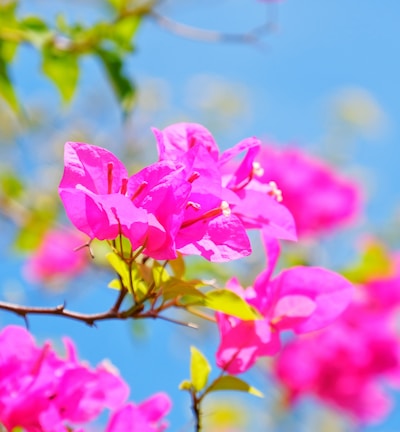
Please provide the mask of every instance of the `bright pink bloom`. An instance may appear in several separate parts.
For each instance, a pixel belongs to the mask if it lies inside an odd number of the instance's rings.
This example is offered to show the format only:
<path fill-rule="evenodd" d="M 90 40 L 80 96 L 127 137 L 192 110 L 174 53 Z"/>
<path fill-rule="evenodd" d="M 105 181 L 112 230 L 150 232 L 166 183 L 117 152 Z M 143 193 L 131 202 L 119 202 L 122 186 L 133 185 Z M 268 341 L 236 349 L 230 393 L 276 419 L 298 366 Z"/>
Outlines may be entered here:
<path fill-rule="evenodd" d="M 380 420 L 386 416 L 392 404 L 383 384 L 400 385 L 400 341 L 397 328 L 397 314 L 400 303 L 400 263 L 396 254 L 392 259 L 392 266 L 384 272 L 385 276 L 369 275 L 357 288 L 355 297 L 351 305 L 333 325 L 322 331 L 304 338 L 299 338 L 288 343 L 276 359 L 274 373 L 280 384 L 284 386 L 289 403 L 294 403 L 304 395 L 314 395 L 324 402 L 339 409 L 361 424 Z"/>
<path fill-rule="evenodd" d="M 291 330 L 298 334 L 309 332 L 325 327 L 337 318 L 349 304 L 352 293 L 352 285 L 340 275 L 318 267 L 296 267 L 283 271 L 277 276 L 271 279 L 271 275 L 279 253 L 279 247 L 277 242 L 265 237 L 269 262 L 267 269 L 256 278 L 254 286 L 244 289 L 233 278 L 227 286 L 239 295 L 261 313 L 263 319 L 252 321 L 243 321 L 237 318 L 217 312 L 217 321 L 219 328 L 221 340 L 217 355 L 217 363 L 219 367 L 226 369 L 229 373 L 242 373 L 251 367 L 260 356 L 275 355 L 280 349 L 280 332 L 284 330 Z"/>
<path fill-rule="evenodd" d="M 178 233 L 176 242 L 179 250 L 185 254 L 199 254 L 212 261 L 224 261 L 248 255 L 251 251 L 246 229 L 254 228 L 262 229 L 271 236 L 293 240 L 296 238 L 293 218 L 286 208 L 278 203 L 270 194 L 270 188 L 259 184 L 255 188 L 251 182 L 255 174 L 254 159 L 260 147 L 260 142 L 254 138 L 245 139 L 230 149 L 220 154 L 217 144 L 208 130 L 199 124 L 189 123 L 179 123 L 170 126 L 161 131 L 153 129 L 158 143 L 160 161 L 173 160 L 183 163 L 186 177 L 192 184 L 192 188 L 182 225 Z M 241 152 L 247 152 L 241 164 L 233 171 L 228 163 Z"/>
<path fill-rule="evenodd" d="M 0 334 L 0 345 L 1 349 L 0 364 L 0 422 L 8 431 L 18 426 L 29 432 L 53 431 L 58 432 L 68 432 L 67 425 L 91 421 L 97 417 L 103 409 L 107 408 L 115 410 L 122 406 L 128 395 L 129 389 L 123 380 L 112 372 L 105 365 L 100 365 L 94 370 L 78 362 L 74 346 L 70 340 L 64 340 L 67 351 L 67 358 L 61 358 L 54 352 L 48 342 L 42 347 L 38 347 L 29 332 L 23 328 L 15 326 L 7 326 Z"/>
<path fill-rule="evenodd" d="M 342 177 L 326 164 L 314 157 L 307 155 L 304 151 L 294 148 L 279 149 L 270 145 L 263 145 L 257 159 L 265 172 L 257 179 L 266 184 L 272 181 L 276 182 L 283 195 L 283 203 L 293 214 L 299 236 L 314 235 L 331 230 L 351 220 L 359 213 L 361 200 L 360 188 L 356 183 Z"/>
<path fill-rule="evenodd" d="M 133 403 L 129 403 L 117 411 L 114 412 L 106 429 L 106 432 L 118 432 L 122 431 L 139 432 L 162 432 L 167 428 L 168 424 L 163 418 L 167 415 L 171 408 L 171 402 L 168 396 L 163 393 L 158 393 L 141 403 L 137 405 Z"/>
<path fill-rule="evenodd" d="M 138 173 L 130 177 L 122 163 L 111 153 L 105 149 L 83 143 L 68 142 L 65 146 L 65 168 L 59 189 L 60 195 L 68 215 L 73 224 L 91 238 L 112 240 L 121 234 L 130 240 L 133 250 L 145 245 L 144 253 L 156 259 L 169 259 L 177 257 L 174 242 L 174 233 L 179 227 L 183 216 L 182 209 L 192 186 L 182 176 L 181 165 L 170 162 L 161 162 L 148 166 Z"/>
<path fill-rule="evenodd" d="M 382 385 L 382 380 L 385 376 L 388 383 L 393 375 L 399 372 L 400 361 L 399 340 L 394 331 L 388 327 L 387 317 L 383 313 L 373 314 L 358 306 L 352 306 L 345 313 L 340 321 L 314 336 L 298 339 L 287 344 L 276 359 L 275 372 L 276 377 L 286 390 L 288 402 L 293 403 L 306 394 L 311 394 L 346 413 L 362 424 L 382 419 L 388 412 L 391 406 L 391 402 Z"/>
<path fill-rule="evenodd" d="M 74 276 L 81 272 L 85 268 L 88 263 L 88 254 L 86 250 L 74 250 L 84 244 L 85 240 L 81 233 L 66 229 L 53 229 L 45 233 L 41 243 L 38 248 L 28 260 L 24 269 L 27 278 L 35 282 L 42 282 L 51 281 L 58 278 L 66 278 Z"/>

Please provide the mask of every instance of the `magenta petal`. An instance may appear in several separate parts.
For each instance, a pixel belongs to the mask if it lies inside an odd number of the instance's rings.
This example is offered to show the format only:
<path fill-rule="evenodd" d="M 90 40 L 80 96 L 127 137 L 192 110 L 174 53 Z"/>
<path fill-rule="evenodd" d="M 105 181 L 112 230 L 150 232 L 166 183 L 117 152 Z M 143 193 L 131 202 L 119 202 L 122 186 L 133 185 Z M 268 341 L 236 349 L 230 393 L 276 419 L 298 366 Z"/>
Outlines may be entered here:
<path fill-rule="evenodd" d="M 209 131 L 202 125 L 194 123 L 178 123 L 167 127 L 161 131 L 153 129 L 158 145 L 160 157 L 161 160 L 169 159 L 174 160 L 179 159 L 179 156 L 185 153 L 197 144 L 200 143 L 207 148 L 208 152 L 212 155 L 215 161 L 218 161 L 219 150 L 217 144 Z"/>
<path fill-rule="evenodd" d="M 340 275 L 325 269 L 314 267 L 296 267 L 284 271 L 271 282 L 273 291 L 279 292 L 281 297 L 289 295 L 297 295 L 309 297 L 316 305 L 315 311 L 307 318 L 302 322 L 294 326 L 293 330 L 297 333 L 303 333 L 317 330 L 324 327 L 333 321 L 344 311 L 351 301 L 353 291 L 351 283 Z"/>
<path fill-rule="evenodd" d="M 297 240 L 295 224 L 293 217 L 289 210 L 284 205 L 280 204 L 273 198 L 262 192 L 254 190 L 242 190 L 237 193 L 241 199 L 240 203 L 234 206 L 233 211 L 243 222 L 247 230 L 252 228 L 261 229 L 268 235 L 272 237 L 288 240 Z"/>
<path fill-rule="evenodd" d="M 201 240 L 192 242 L 178 247 L 181 253 L 186 254 L 193 254 L 200 255 L 212 262 L 223 262 L 240 258 L 247 256 L 251 253 L 251 246 L 247 235 L 240 220 L 233 215 L 227 217 L 223 215 L 214 219 L 209 222 L 207 231 L 205 235 Z"/>
<path fill-rule="evenodd" d="M 65 166 L 63 176 L 60 185 L 60 189 L 70 188 L 74 188 L 79 184 L 97 194 L 117 193 L 120 189 L 122 178 L 128 178 L 127 171 L 119 159 L 115 157 L 112 153 L 105 149 L 84 143 L 74 142 L 68 142 L 65 144 L 64 155 Z M 112 188 L 110 192 L 108 189 L 109 185 L 108 180 L 109 164 L 112 164 Z"/>
<path fill-rule="evenodd" d="M 157 393 L 152 396 L 139 404 L 139 408 L 144 417 L 148 420 L 152 422 L 158 422 L 163 417 L 168 414 L 172 406 L 172 403 L 168 395 L 164 393 Z"/>

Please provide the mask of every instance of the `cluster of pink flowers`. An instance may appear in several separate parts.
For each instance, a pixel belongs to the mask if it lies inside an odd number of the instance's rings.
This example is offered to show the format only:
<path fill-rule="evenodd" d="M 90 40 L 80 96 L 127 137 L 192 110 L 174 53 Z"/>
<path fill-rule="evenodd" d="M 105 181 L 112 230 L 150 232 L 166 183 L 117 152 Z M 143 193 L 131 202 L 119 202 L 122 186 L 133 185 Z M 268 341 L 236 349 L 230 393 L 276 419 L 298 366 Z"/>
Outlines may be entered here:
<path fill-rule="evenodd" d="M 32 336 L 23 327 L 9 326 L 0 331 L 0 344 L 1 348 L 0 365 L 0 423 L 8 432 L 16 428 L 22 428 L 27 432 L 68 432 L 73 425 L 80 425 L 94 420 L 106 408 L 115 411 L 106 430 L 112 432 L 127 430 L 141 432 L 155 432 L 164 430 L 166 425 L 161 418 L 170 410 L 170 402 L 167 396 L 161 393 L 156 395 L 139 405 L 125 402 L 129 393 L 128 385 L 106 364 L 101 364 L 94 370 L 79 362 L 71 340 L 65 339 L 66 358 L 59 357 L 47 341 L 42 347 L 37 346 Z M 82 427 L 76 426 L 75 432 L 83 431 Z"/>
<path fill-rule="evenodd" d="M 170 126 L 163 130 L 154 130 L 159 152 L 159 161 L 130 176 L 120 160 L 105 149 L 83 143 L 70 142 L 65 145 L 65 167 L 59 190 L 68 216 L 74 225 L 92 239 L 111 240 L 121 234 L 129 239 L 133 249 L 143 248 L 143 253 L 155 259 L 175 259 L 178 253 L 200 255 L 211 261 L 218 262 L 240 258 L 251 254 L 250 243 L 246 229 L 260 229 L 272 237 L 292 240 L 296 238 L 294 222 L 291 214 L 277 199 L 276 186 L 258 181 L 259 165 L 255 163 L 255 158 L 261 147 L 260 141 L 254 138 L 245 139 L 233 147 L 221 153 L 211 133 L 199 124 L 181 123 Z M 234 157 L 245 151 L 243 161 L 232 170 L 229 163 Z"/>
<path fill-rule="evenodd" d="M 275 181 L 282 192 L 285 206 L 290 210 L 294 217 L 298 236 L 315 236 L 339 227 L 351 221 L 359 214 L 362 200 L 359 185 L 335 172 L 330 166 L 318 159 L 294 147 L 280 149 L 270 144 L 264 144 L 256 159 L 262 166 L 264 170 L 259 180 L 265 183 L 269 181 Z"/>
<path fill-rule="evenodd" d="M 276 240 L 264 236 L 268 261 L 267 268 L 255 279 L 254 286 L 243 289 L 235 279 L 230 280 L 227 286 L 244 299 L 260 313 L 261 319 L 253 321 L 246 321 L 221 313 L 217 313 L 217 321 L 221 338 L 220 346 L 217 352 L 217 365 L 232 374 L 242 373 L 251 367 L 259 357 L 275 355 L 281 350 L 280 333 L 285 330 L 291 330 L 297 334 L 308 333 L 322 328 L 333 322 L 344 310 L 349 304 L 352 294 L 352 285 L 345 278 L 328 270 L 317 267 L 294 267 L 283 271 L 275 277 L 271 277 L 274 268 L 279 255 L 279 246 Z"/>
<path fill-rule="evenodd" d="M 385 391 L 385 383 L 398 386 L 400 382 L 400 340 L 398 334 L 395 314 L 400 306 L 400 260 L 395 256 L 392 260 L 390 272 L 386 275 L 370 276 L 358 286 L 357 295 L 353 302 L 339 320 L 326 329 L 314 335 L 293 340 L 284 347 L 282 352 L 276 359 L 274 375 L 285 390 L 289 404 L 306 395 L 313 395 L 328 404 L 346 413 L 356 421 L 363 424 L 383 419 L 391 407 L 390 397 Z"/>

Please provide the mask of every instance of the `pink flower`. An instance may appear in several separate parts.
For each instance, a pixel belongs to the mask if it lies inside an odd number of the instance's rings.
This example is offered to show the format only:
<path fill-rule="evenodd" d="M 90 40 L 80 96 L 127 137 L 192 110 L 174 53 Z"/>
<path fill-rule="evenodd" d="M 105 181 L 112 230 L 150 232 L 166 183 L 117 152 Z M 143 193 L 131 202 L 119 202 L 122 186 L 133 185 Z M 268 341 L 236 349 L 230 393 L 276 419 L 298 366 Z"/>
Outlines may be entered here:
<path fill-rule="evenodd" d="M 1 355 L 0 360 L 0 421 L 7 430 L 12 430 L 16 427 L 20 427 L 30 432 L 39 432 L 45 430 L 51 432 L 67 432 L 67 425 L 74 423 L 88 422 L 96 418 L 104 408 L 117 409 L 124 403 L 129 393 L 129 389 L 123 380 L 104 365 L 100 365 L 94 370 L 78 362 L 74 346 L 70 340 L 64 340 L 67 351 L 67 358 L 61 358 L 54 352 L 48 342 L 41 348 L 37 346 L 31 335 L 23 328 L 15 326 L 7 326 L 0 334 Z"/>
<path fill-rule="evenodd" d="M 324 327 L 336 319 L 349 304 L 352 293 L 351 284 L 341 276 L 330 271 L 316 267 L 295 267 L 284 271 L 271 280 L 271 275 L 279 253 L 279 247 L 276 241 L 263 237 L 266 244 L 269 263 L 267 269 L 256 278 L 254 287 L 243 289 L 234 278 L 229 282 L 228 287 L 242 297 L 261 314 L 262 319 L 251 321 L 243 321 L 237 318 L 221 313 L 217 313 L 217 319 L 221 340 L 217 353 L 217 365 L 234 374 L 241 373 L 250 368 L 260 356 L 275 355 L 280 349 L 280 332 L 289 329 L 298 334 L 310 332 Z"/>
<path fill-rule="evenodd" d="M 174 242 L 174 233 L 180 225 L 183 215 L 182 209 L 192 186 L 182 176 L 181 165 L 170 162 L 162 162 L 151 165 L 135 175 L 129 177 L 123 164 L 110 152 L 101 148 L 82 143 L 68 142 L 65 146 L 65 168 L 59 189 L 60 195 L 69 218 L 76 227 L 91 238 L 112 240 L 121 234 L 129 239 L 134 250 L 141 246 L 145 245 L 144 253 L 156 259 L 168 259 L 177 257 Z"/>
<path fill-rule="evenodd" d="M 177 123 L 161 131 L 153 129 L 158 143 L 160 161 L 169 160 L 178 161 L 183 164 L 186 177 L 192 184 L 192 188 L 182 225 L 177 236 L 177 247 L 183 254 L 198 254 L 212 261 L 224 261 L 248 255 L 251 251 L 246 229 L 255 228 L 264 230 L 274 237 L 294 240 L 296 237 L 293 219 L 287 209 L 270 196 L 270 188 L 259 185 L 255 189 L 251 184 L 255 171 L 253 162 L 261 144 L 254 138 L 248 138 L 221 154 L 214 139 L 208 130 L 199 124 L 189 123 Z M 229 163 L 234 157 L 243 152 L 247 152 L 242 162 L 236 170 L 230 169 Z"/>
<path fill-rule="evenodd" d="M 359 306 L 352 306 L 345 313 L 340 321 L 314 336 L 292 341 L 285 346 L 276 360 L 274 375 L 285 389 L 289 402 L 293 403 L 306 394 L 313 394 L 326 403 L 341 410 L 360 423 L 369 423 L 383 418 L 388 412 L 391 406 L 391 402 L 382 385 L 383 377 L 389 382 L 393 374 L 398 373 L 400 364 L 399 339 L 388 325 L 387 317 L 382 313 L 372 314 Z"/>
<path fill-rule="evenodd" d="M 75 276 L 85 268 L 88 262 L 88 255 L 86 250 L 74 250 L 85 243 L 85 240 L 80 233 L 65 229 L 52 229 L 45 234 L 38 248 L 27 262 L 24 270 L 27 279 L 37 282 L 42 282 L 51 281 L 55 279 Z"/>
<path fill-rule="evenodd" d="M 293 214 L 299 236 L 314 235 L 334 229 L 350 221 L 359 213 L 361 200 L 359 186 L 355 183 L 342 177 L 326 164 L 316 158 L 309 156 L 303 151 L 294 148 L 278 149 L 270 145 L 263 145 L 257 160 L 265 172 L 257 179 L 266 184 L 274 180 L 282 192 L 284 204 Z"/>
<path fill-rule="evenodd" d="M 304 395 L 314 395 L 324 402 L 340 410 L 361 424 L 381 420 L 389 411 L 392 404 L 391 399 L 385 391 L 385 383 L 398 387 L 400 383 L 400 343 L 397 327 L 397 312 L 400 305 L 400 263 L 397 256 L 383 256 L 381 246 L 375 242 L 369 243 L 366 255 L 375 258 L 375 266 L 379 257 L 384 265 L 381 269 L 366 264 L 365 257 L 362 262 L 364 266 L 356 266 L 354 274 L 361 278 L 352 303 L 337 321 L 327 329 L 310 336 L 289 342 L 276 359 L 274 367 L 274 374 L 279 383 L 284 387 L 289 403 L 294 403 Z"/>
<path fill-rule="evenodd" d="M 171 402 L 168 396 L 162 392 L 154 395 L 145 401 L 137 405 L 133 403 L 129 403 L 117 411 L 114 412 L 106 429 L 106 432 L 118 432 L 122 431 L 139 432 L 162 432 L 167 428 L 168 424 L 162 419 L 170 410 L 171 406 Z"/>

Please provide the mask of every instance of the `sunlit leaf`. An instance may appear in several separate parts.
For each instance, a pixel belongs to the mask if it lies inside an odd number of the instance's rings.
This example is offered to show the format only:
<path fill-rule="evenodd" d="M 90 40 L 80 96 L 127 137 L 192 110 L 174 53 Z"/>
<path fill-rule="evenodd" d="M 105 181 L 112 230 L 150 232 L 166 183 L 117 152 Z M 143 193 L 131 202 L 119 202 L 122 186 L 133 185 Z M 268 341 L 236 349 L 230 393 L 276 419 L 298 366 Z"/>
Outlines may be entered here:
<path fill-rule="evenodd" d="M 13 110 L 16 112 L 19 110 L 19 106 L 17 98 L 13 87 L 9 77 L 8 69 L 7 64 L 4 59 L 0 56 L 0 94 Z"/>
<path fill-rule="evenodd" d="M 205 295 L 203 292 L 199 291 L 197 287 L 203 285 L 202 281 L 197 280 L 191 281 L 186 281 L 172 277 L 171 277 L 166 284 L 163 285 L 163 299 L 168 300 L 174 298 L 180 298 L 179 304 L 191 303 L 204 302 Z"/>
<path fill-rule="evenodd" d="M 120 103 L 122 109 L 125 114 L 129 112 L 133 108 L 135 100 L 135 95 L 136 93 L 134 84 L 123 74 L 123 63 L 121 57 L 114 52 L 103 50 L 105 49 L 98 49 L 97 54 L 102 63 L 117 97 Z"/>
<path fill-rule="evenodd" d="M 76 54 L 60 52 L 49 48 L 43 50 L 42 65 L 42 69 L 45 75 L 52 80 L 58 89 L 64 102 L 69 102 L 73 96 L 78 82 L 79 74 L 78 58 Z"/>
<path fill-rule="evenodd" d="M 40 49 L 53 37 L 53 33 L 49 30 L 45 22 L 38 17 L 34 16 L 30 16 L 23 19 L 20 24 L 20 29 L 23 30 L 26 39 L 36 47 Z"/>
<path fill-rule="evenodd" d="M 191 382 L 194 388 L 197 392 L 201 391 L 207 384 L 209 375 L 211 371 L 211 366 L 206 358 L 198 349 L 191 345 L 191 355 L 190 370 Z"/>
<path fill-rule="evenodd" d="M 172 270 L 173 273 L 176 278 L 180 279 L 184 276 L 185 272 L 185 262 L 182 255 L 180 253 L 177 258 L 174 260 L 169 260 L 168 264 Z"/>
<path fill-rule="evenodd" d="M 207 292 L 203 302 L 202 306 L 234 316 L 243 320 L 256 320 L 262 318 L 259 312 L 234 292 L 224 289 L 220 289 Z"/>
<path fill-rule="evenodd" d="M 218 391 L 231 390 L 245 392 L 253 395 L 259 397 L 264 397 L 263 393 L 251 386 L 243 380 L 235 376 L 230 375 L 226 375 L 218 379 L 215 384 L 211 386 L 207 389 L 207 393 Z"/>
<path fill-rule="evenodd" d="M 179 389 L 182 390 L 191 390 L 192 385 L 190 381 L 189 380 L 186 380 L 182 381 L 179 385 Z"/>

